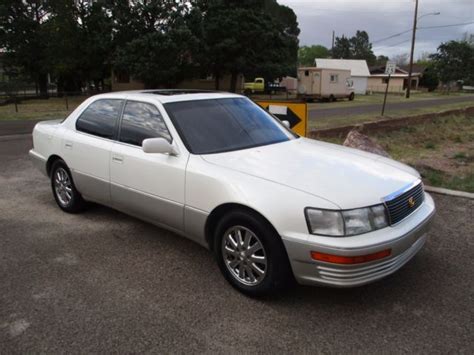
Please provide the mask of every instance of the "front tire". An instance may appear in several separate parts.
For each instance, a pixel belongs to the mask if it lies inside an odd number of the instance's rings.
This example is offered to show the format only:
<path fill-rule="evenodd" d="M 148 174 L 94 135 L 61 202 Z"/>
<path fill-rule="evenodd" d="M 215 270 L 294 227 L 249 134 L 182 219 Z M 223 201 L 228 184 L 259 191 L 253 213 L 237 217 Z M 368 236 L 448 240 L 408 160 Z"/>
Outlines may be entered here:
<path fill-rule="evenodd" d="M 292 279 L 292 274 L 286 251 L 280 237 L 264 219 L 255 214 L 237 210 L 229 213 L 219 222 L 215 231 L 214 242 L 214 250 L 219 268 L 226 279 L 234 288 L 249 296 L 262 296 L 287 286 Z"/>
<path fill-rule="evenodd" d="M 86 203 L 79 192 L 77 190 L 74 184 L 70 171 L 64 161 L 58 160 L 53 163 L 51 170 L 51 184 L 53 195 L 58 206 L 64 211 L 68 213 L 77 213 L 83 211 L 86 206 Z"/>

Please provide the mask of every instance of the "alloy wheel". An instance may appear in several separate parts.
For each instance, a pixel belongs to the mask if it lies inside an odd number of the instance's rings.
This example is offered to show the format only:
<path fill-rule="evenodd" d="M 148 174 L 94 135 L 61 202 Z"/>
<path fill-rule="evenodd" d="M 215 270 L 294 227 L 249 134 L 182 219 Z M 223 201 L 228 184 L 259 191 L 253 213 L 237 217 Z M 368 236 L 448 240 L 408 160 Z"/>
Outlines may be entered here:
<path fill-rule="evenodd" d="M 71 180 L 68 173 L 64 168 L 60 167 L 55 171 L 54 182 L 54 187 L 56 195 L 59 201 L 62 206 L 68 206 L 71 201 L 73 197 L 72 185 Z"/>
<path fill-rule="evenodd" d="M 225 265 L 235 279 L 245 285 L 250 286 L 254 286 L 262 282 L 265 277 L 267 270 L 267 258 L 265 250 L 262 243 L 255 233 L 243 226 L 233 226 L 226 231 L 223 239 L 221 250 Z"/>

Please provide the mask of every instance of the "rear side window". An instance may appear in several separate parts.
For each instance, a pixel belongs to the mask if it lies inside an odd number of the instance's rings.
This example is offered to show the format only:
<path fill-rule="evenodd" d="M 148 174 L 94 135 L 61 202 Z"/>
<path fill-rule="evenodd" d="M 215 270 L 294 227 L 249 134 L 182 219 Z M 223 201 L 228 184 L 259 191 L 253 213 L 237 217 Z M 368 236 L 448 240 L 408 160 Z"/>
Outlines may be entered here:
<path fill-rule="evenodd" d="M 151 104 L 133 101 L 127 101 L 125 106 L 121 124 L 119 141 L 134 145 L 141 146 L 144 139 L 151 138 L 155 138 L 159 137 L 164 138 L 169 142 L 171 142 L 171 136 L 157 107 Z"/>
<path fill-rule="evenodd" d="M 95 101 L 87 107 L 76 121 L 76 130 L 105 138 L 112 139 L 114 138 L 116 124 L 120 115 L 121 109 L 123 104 L 123 100 L 111 99 L 104 99 Z"/>

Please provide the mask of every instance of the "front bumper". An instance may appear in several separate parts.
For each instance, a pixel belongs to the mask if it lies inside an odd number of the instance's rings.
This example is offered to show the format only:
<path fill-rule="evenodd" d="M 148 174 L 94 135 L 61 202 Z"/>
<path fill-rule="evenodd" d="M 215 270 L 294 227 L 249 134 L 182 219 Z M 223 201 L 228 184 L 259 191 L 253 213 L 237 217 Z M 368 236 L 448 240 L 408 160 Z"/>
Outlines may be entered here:
<path fill-rule="evenodd" d="M 426 233 L 435 212 L 434 202 L 430 196 L 426 193 L 424 203 L 413 213 L 397 225 L 362 235 L 352 237 L 336 238 L 307 235 L 303 238 L 297 235 L 282 236 L 288 254 L 295 278 L 300 284 L 313 285 L 324 285 L 336 287 L 351 287 L 363 285 L 375 281 L 395 272 L 410 260 L 425 244 L 427 237 Z M 360 256 L 379 252 L 391 248 L 391 255 L 385 258 L 370 262 L 348 265 L 316 261 L 311 258 L 311 251 L 343 256 Z"/>

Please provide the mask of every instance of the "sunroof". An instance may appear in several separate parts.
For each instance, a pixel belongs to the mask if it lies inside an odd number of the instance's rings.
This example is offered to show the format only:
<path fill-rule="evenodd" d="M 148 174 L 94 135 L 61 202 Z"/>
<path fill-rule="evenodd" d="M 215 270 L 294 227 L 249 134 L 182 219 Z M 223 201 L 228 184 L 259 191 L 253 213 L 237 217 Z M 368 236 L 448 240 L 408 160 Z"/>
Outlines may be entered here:
<path fill-rule="evenodd" d="M 211 93 L 216 91 L 207 90 L 191 89 L 157 89 L 159 90 L 145 91 L 142 93 L 148 94 L 165 95 L 169 96 L 174 95 L 193 94 L 200 93 Z"/>

